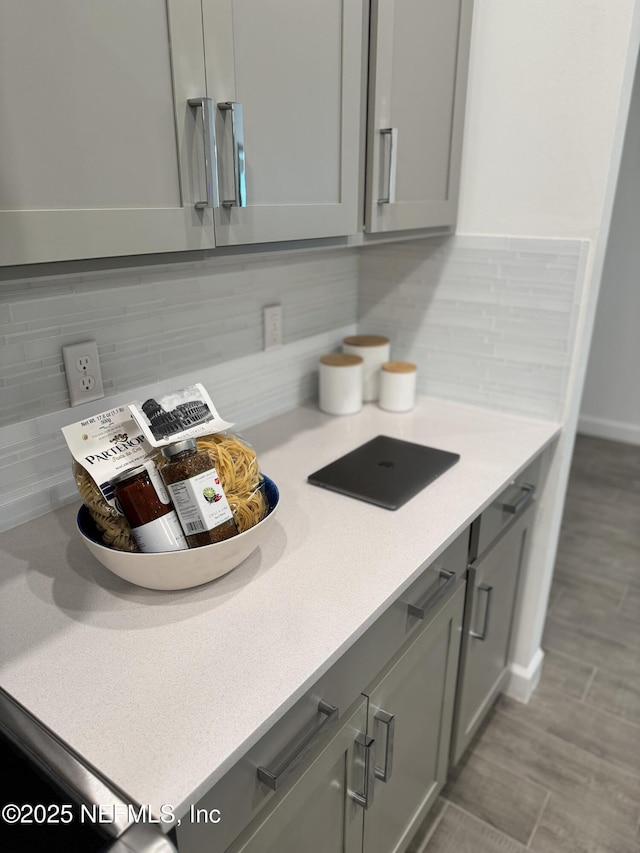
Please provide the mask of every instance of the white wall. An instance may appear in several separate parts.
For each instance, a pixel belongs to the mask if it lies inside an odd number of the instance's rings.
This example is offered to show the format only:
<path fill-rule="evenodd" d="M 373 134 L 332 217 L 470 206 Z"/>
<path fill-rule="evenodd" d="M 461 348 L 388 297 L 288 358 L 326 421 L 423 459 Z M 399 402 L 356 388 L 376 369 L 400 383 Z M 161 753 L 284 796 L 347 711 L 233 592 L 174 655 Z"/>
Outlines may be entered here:
<path fill-rule="evenodd" d="M 640 381 L 638 373 L 640 365 L 640 242 L 638 231 L 640 220 L 640 65 L 638 63 L 618 182 L 616 191 L 611 229 L 606 254 L 579 421 L 579 431 L 606 438 L 640 444 Z"/>
<path fill-rule="evenodd" d="M 458 229 L 458 233 L 588 239 L 591 243 L 582 290 L 564 412 L 562 437 L 555 452 L 539 507 L 536 534 L 531 544 L 531 569 L 523 580 L 523 602 L 516 629 L 510 693 L 526 701 L 539 678 L 542 658 L 540 647 L 557 543 L 601 276 L 640 36 L 640 0 L 479 0 L 475 3 Z"/>
<path fill-rule="evenodd" d="M 631 0 L 475 0 L 458 228 L 458 233 L 594 238 L 600 229 L 634 4 Z"/>

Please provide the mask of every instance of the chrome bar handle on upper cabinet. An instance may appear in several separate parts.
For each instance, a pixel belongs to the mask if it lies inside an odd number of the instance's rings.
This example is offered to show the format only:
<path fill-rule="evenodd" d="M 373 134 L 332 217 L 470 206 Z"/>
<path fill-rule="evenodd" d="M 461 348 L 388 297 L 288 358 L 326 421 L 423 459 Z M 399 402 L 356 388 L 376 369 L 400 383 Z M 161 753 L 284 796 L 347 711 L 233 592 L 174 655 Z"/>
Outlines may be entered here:
<path fill-rule="evenodd" d="M 394 740 L 395 730 L 395 716 L 387 712 L 382 709 L 378 709 L 374 715 L 374 719 L 387 727 L 387 732 L 384 761 L 384 767 L 375 767 L 375 777 L 385 783 L 389 781 L 391 777 L 393 766 Z"/>
<path fill-rule="evenodd" d="M 455 584 L 456 576 L 455 572 L 439 569 L 439 578 L 446 581 L 436 589 L 426 600 L 419 604 L 414 604 L 410 603 L 407 605 L 408 613 L 413 616 L 420 619 L 425 619 L 427 614 L 443 597 L 450 588 Z"/>
<path fill-rule="evenodd" d="M 487 592 L 486 606 L 482 631 L 478 632 L 472 630 L 468 631 L 471 637 L 484 641 L 487 635 L 489 624 L 491 599 L 492 595 L 493 587 L 483 583 L 480 583 L 477 588 L 480 591 Z"/>
<path fill-rule="evenodd" d="M 363 733 L 359 733 L 354 742 L 365 750 L 364 765 L 364 792 L 352 791 L 349 793 L 354 801 L 365 810 L 369 809 L 373 803 L 374 798 L 375 778 L 375 740 Z"/>
<path fill-rule="evenodd" d="M 323 717 L 279 763 L 276 768 L 271 769 L 258 765 L 257 772 L 258 779 L 273 790 L 277 790 L 279 781 L 283 774 L 293 762 L 304 751 L 327 724 L 338 717 L 338 708 L 322 700 L 318 704 L 318 712 L 324 715 Z"/>
<path fill-rule="evenodd" d="M 203 125 L 203 139 L 206 187 L 206 201 L 199 201 L 195 203 L 195 209 L 214 208 L 219 207 L 219 193 L 217 169 L 217 152 L 214 115 L 214 103 L 212 99 L 206 98 L 194 98 L 188 100 L 189 106 L 195 109 L 201 108 Z"/>
<path fill-rule="evenodd" d="M 247 207 L 246 195 L 245 162 L 243 113 L 242 104 L 238 102 L 225 102 L 218 104 L 218 108 L 223 111 L 230 111 L 231 117 L 232 146 L 233 150 L 234 198 L 221 201 L 223 207 Z"/>
<path fill-rule="evenodd" d="M 387 196 L 378 199 L 378 204 L 390 204 L 395 202 L 396 188 L 397 154 L 398 128 L 386 128 L 379 131 L 382 138 L 389 137 L 389 147 Z"/>

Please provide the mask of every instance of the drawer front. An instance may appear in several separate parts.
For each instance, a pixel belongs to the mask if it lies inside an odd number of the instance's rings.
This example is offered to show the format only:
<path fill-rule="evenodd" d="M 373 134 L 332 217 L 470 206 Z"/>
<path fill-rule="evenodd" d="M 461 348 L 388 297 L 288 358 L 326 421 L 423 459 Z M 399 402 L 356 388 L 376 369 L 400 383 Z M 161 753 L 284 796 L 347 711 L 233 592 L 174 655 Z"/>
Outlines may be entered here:
<path fill-rule="evenodd" d="M 535 459 L 518 475 L 510 483 L 472 525 L 470 548 L 470 561 L 477 559 L 485 552 L 508 525 L 512 523 L 526 508 L 533 499 L 540 479 L 541 457 Z"/>
<path fill-rule="evenodd" d="M 361 853 L 363 834 L 363 809 L 368 786 L 372 787 L 371 779 L 366 780 L 363 765 L 362 744 L 367 722 L 367 702 L 365 697 L 341 726 L 326 747 L 285 795 L 272 802 L 241 834 L 226 853 L 302 853 Z"/>
<path fill-rule="evenodd" d="M 377 677 L 379 672 L 415 638 L 422 626 L 438 614 L 465 581 L 469 535 L 468 528 L 437 558 L 424 568 L 422 573 L 354 644 L 268 732 L 194 807 L 208 813 L 218 809 L 222 818 L 218 823 L 205 826 L 191 824 L 186 817 L 176 831 L 180 853 L 199 853 L 203 849 L 224 851 L 239 834 L 267 805 L 272 809 L 276 799 L 286 794 L 335 734 L 345 717 L 362 698 L 360 693 Z M 268 781 L 269 774 L 277 776 L 275 792 Z M 259 778 L 258 767 L 264 781 Z"/>

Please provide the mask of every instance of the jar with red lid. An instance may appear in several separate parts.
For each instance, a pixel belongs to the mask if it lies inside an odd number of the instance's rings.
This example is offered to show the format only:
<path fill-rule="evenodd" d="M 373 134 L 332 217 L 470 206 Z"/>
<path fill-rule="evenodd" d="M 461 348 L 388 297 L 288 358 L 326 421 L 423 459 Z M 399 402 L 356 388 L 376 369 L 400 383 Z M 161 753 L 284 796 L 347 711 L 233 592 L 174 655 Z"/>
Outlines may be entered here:
<path fill-rule="evenodd" d="M 168 494 L 153 462 L 149 462 L 133 467 L 122 472 L 111 480 L 116 500 L 130 525 L 133 537 L 141 552 L 160 552 L 184 550 L 189 547 Z"/>

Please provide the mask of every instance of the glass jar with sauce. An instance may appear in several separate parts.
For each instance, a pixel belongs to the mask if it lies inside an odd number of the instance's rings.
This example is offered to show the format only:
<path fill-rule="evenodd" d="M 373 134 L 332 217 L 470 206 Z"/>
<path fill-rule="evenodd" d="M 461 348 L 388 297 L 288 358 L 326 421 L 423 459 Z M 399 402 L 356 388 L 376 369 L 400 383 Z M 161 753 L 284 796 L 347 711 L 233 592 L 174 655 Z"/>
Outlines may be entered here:
<path fill-rule="evenodd" d="M 173 508 L 168 494 L 153 462 L 150 461 L 123 471 L 111 480 L 114 491 L 114 495 L 131 527 L 132 535 L 141 552 L 161 552 L 183 550 L 187 549 L 188 545 L 177 516 Z"/>
<path fill-rule="evenodd" d="M 189 547 L 197 547 L 221 541 L 237 534 L 237 528 L 217 471 L 209 453 L 205 450 L 198 450 L 195 439 L 186 439 L 162 448 L 166 463 L 159 469 L 173 503 L 187 540 Z"/>

